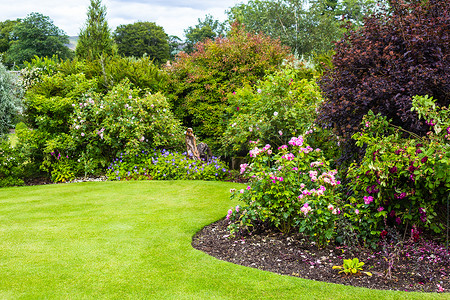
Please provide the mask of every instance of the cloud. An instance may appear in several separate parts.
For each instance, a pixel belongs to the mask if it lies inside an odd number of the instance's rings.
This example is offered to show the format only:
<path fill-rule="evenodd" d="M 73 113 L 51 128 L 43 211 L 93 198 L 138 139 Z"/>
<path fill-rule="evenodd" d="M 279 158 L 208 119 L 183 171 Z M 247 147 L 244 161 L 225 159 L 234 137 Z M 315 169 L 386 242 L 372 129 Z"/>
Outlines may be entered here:
<path fill-rule="evenodd" d="M 210 14 L 215 18 L 223 22 L 226 18 L 225 10 L 243 1 L 235 0 L 216 1 L 208 0 L 103 0 L 102 3 L 107 7 L 107 18 L 108 24 L 113 31 L 118 25 L 129 24 L 139 21 L 147 21 L 154 22 L 158 25 L 163 27 L 166 33 L 170 35 L 175 35 L 181 38 L 184 36 L 184 30 L 197 24 L 199 18 L 203 19 L 206 14 Z M 25 18 L 30 12 L 38 12 L 51 18 L 56 26 L 63 30 L 70 36 L 78 35 L 86 20 L 86 14 L 91 0 L 64 1 L 58 0 L 15 0 L 12 6 L 10 1 L 0 0 L 0 22 L 9 19 Z"/>

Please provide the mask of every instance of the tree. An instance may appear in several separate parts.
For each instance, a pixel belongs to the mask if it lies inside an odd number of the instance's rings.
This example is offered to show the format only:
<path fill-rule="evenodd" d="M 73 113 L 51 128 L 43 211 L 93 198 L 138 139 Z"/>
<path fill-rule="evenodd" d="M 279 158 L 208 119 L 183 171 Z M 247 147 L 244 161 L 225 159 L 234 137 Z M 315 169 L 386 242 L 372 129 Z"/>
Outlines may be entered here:
<path fill-rule="evenodd" d="M 12 74 L 8 72 L 4 66 L 0 62 L 0 136 L 6 134 L 12 126 L 14 118 L 19 111 L 20 103 L 21 91 L 18 86 L 16 82 L 16 78 Z"/>
<path fill-rule="evenodd" d="M 13 40 L 10 47 L 7 52 L 8 62 L 16 64 L 21 64 L 25 61 L 31 60 L 34 56 L 38 56 L 42 57 L 46 56 L 50 57 L 56 55 L 63 59 L 70 57 L 70 49 L 66 46 L 69 42 L 68 36 L 63 31 L 53 24 L 53 22 L 50 18 L 39 13 L 31 13 L 19 23 L 14 26 L 12 33 Z"/>
<path fill-rule="evenodd" d="M 79 58 L 90 59 L 95 59 L 103 54 L 111 55 L 113 52 L 113 42 L 106 18 L 106 7 L 101 4 L 101 0 L 91 0 L 90 3 L 87 14 L 87 18 L 85 26 L 81 29 L 76 49 L 76 53 Z"/>
<path fill-rule="evenodd" d="M 333 68 L 327 71 L 320 82 L 326 101 L 321 109 L 319 120 L 323 126 L 334 128 L 336 134 L 348 140 L 359 128 L 363 116 L 371 109 L 375 114 L 379 113 L 392 120 L 393 124 L 420 135 L 429 131 L 429 126 L 418 119 L 418 115 L 411 111 L 413 95 L 428 95 L 436 99 L 438 106 L 448 106 L 450 102 L 450 44 L 449 35 L 450 13 L 450 2 L 435 0 L 411 0 L 407 2 L 400 0 L 390 0 L 391 9 L 379 13 L 368 19 L 360 30 L 350 30 L 341 41 L 337 43 L 333 60 Z M 350 145 L 345 154 L 350 154 L 355 151 Z"/>
<path fill-rule="evenodd" d="M 0 22 L 0 53 L 2 53 L 6 52 L 10 48 L 10 44 L 12 40 L 11 35 L 12 32 L 15 25 L 22 21 L 19 19 L 15 20 L 6 20 L 2 22 Z"/>
<path fill-rule="evenodd" d="M 220 36 L 224 35 L 225 31 L 225 25 L 216 20 L 210 15 L 206 15 L 204 20 L 198 19 L 198 24 L 194 27 L 190 27 L 184 31 L 186 38 L 186 45 L 184 49 L 185 52 L 190 53 L 194 51 L 195 44 L 199 42 L 203 42 L 207 39 L 213 39 Z"/>
<path fill-rule="evenodd" d="M 300 55 L 308 55 L 313 52 L 320 53 L 324 53 L 332 49 L 335 41 L 340 39 L 344 31 L 341 27 L 342 23 L 341 19 L 351 19 L 356 24 L 361 24 L 363 16 L 374 6 L 374 0 L 365 0 L 361 1 L 351 0 L 314 0 L 310 1 L 296 0 L 278 0 L 274 1 L 266 0 L 251 0 L 246 4 L 240 4 L 233 7 L 227 12 L 230 23 L 235 20 L 245 25 L 250 32 L 257 33 L 262 32 L 274 38 L 279 38 L 283 44 L 288 46 L 295 52 Z"/>
<path fill-rule="evenodd" d="M 114 33 L 114 38 L 118 48 L 118 53 L 125 56 L 129 56 L 140 57 L 146 54 L 152 59 L 153 59 L 158 63 L 162 63 L 168 60 L 170 56 L 169 38 L 162 27 L 152 22 L 137 22 L 133 24 L 123 25 L 118 26 Z"/>
<path fill-rule="evenodd" d="M 181 52 L 184 44 L 180 38 L 178 36 L 170 35 L 169 38 L 170 56 L 171 60 L 175 58 L 177 54 Z"/>

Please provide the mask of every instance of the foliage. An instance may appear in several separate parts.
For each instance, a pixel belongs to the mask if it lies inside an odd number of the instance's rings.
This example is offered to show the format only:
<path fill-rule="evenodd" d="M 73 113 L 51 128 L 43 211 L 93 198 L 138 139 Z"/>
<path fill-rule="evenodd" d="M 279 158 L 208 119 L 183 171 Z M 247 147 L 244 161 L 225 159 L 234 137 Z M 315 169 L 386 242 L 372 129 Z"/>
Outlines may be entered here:
<path fill-rule="evenodd" d="M 166 98 L 160 94 L 145 94 L 142 98 L 140 89 L 132 89 L 131 84 L 128 80 L 124 80 L 104 96 L 94 93 L 89 93 L 76 104 L 72 104 L 74 111 L 70 121 L 70 134 L 76 146 L 75 152 L 69 153 L 69 158 L 73 156 L 84 164 L 96 167 L 90 168 L 90 172 L 99 167 L 105 167 L 119 152 L 128 152 L 131 156 L 151 147 L 158 147 L 179 148 L 183 140 L 180 124 L 173 116 Z M 66 150 L 62 144 L 60 148 L 47 149 L 47 153 L 59 151 L 71 151 L 69 146 Z"/>
<path fill-rule="evenodd" d="M 168 40 L 170 51 L 170 59 L 173 60 L 174 60 L 177 55 L 182 51 L 182 48 L 184 44 L 180 38 L 178 36 L 170 35 Z"/>
<path fill-rule="evenodd" d="M 108 168 L 106 175 L 109 180 L 223 180 L 228 173 L 225 163 L 214 157 L 209 161 L 201 161 L 195 160 L 187 156 L 186 153 L 171 152 L 165 149 L 159 150 L 153 150 L 149 152 L 142 150 L 141 153 L 133 154 L 121 153 Z"/>
<path fill-rule="evenodd" d="M 341 38 L 343 31 L 340 27 L 343 19 L 351 20 L 358 25 L 362 23 L 362 18 L 374 7 L 374 1 L 370 0 L 360 1 L 337 1 L 319 0 L 313 1 L 281 0 L 273 1 L 265 0 L 261 1 L 257 0 L 250 0 L 245 4 L 241 3 L 231 8 L 228 12 L 228 18 L 231 22 L 236 20 L 245 25 L 247 30 L 254 33 L 262 32 L 270 36 L 275 39 L 280 39 L 283 44 L 289 46 L 293 51 L 299 55 L 308 55 L 314 52 L 322 53 L 332 49 L 335 41 Z"/>
<path fill-rule="evenodd" d="M 164 63 L 170 58 L 170 50 L 168 42 L 169 38 L 162 27 L 157 25 L 153 22 L 136 22 L 136 23 L 124 25 L 119 25 L 114 32 L 114 39 L 117 45 L 119 55 L 139 57 L 146 55 L 159 64 Z"/>
<path fill-rule="evenodd" d="M 14 119 L 16 115 L 20 112 L 21 108 L 21 101 L 22 91 L 20 87 L 17 82 L 17 78 L 12 74 L 8 72 L 4 66 L 0 62 L 0 137 L 8 132 L 10 128 L 12 128 Z"/>
<path fill-rule="evenodd" d="M 321 93 L 312 76 L 314 71 L 309 71 L 303 67 L 296 69 L 288 67 L 284 69 L 266 77 L 254 86 L 247 85 L 239 89 L 228 97 L 229 106 L 228 111 L 229 118 L 227 127 L 225 131 L 223 145 L 229 149 L 226 153 L 248 152 L 247 146 L 249 140 L 258 140 L 263 144 L 268 144 L 277 147 L 287 143 L 288 137 L 312 129 L 318 107 L 322 101 Z"/>
<path fill-rule="evenodd" d="M 414 97 L 413 108 L 419 112 L 419 116 L 424 118 L 432 129 L 426 137 L 420 137 L 411 133 L 405 137 L 405 130 L 392 124 L 379 114 L 375 115 L 370 111 L 363 119 L 363 129 L 353 136 L 358 146 L 367 146 L 366 153 L 360 164 L 353 164 L 349 170 L 349 176 L 354 193 L 353 204 L 360 212 L 359 218 L 366 220 L 372 225 L 362 231 L 355 221 L 355 229 L 360 230 L 363 237 L 370 234 L 377 236 L 383 235 L 386 225 L 403 227 L 407 229 L 408 224 L 421 228 L 428 228 L 438 232 L 442 231 L 442 226 L 435 217 L 438 207 L 442 206 L 450 188 L 450 178 L 448 171 L 450 164 L 449 144 L 450 136 L 450 121 L 447 107 L 436 110 L 435 101 L 427 97 Z"/>
<path fill-rule="evenodd" d="M 97 83 L 96 80 L 87 80 L 83 73 L 65 76 L 61 72 L 52 76 L 44 75 L 40 77 L 40 81 L 28 89 L 24 99 L 25 111 L 29 125 L 36 129 L 55 134 L 64 133 L 68 133 L 69 129 L 69 118 L 73 111 L 72 104 L 85 93 L 96 87 Z"/>
<path fill-rule="evenodd" d="M 121 57 L 117 55 L 105 56 L 99 59 L 91 61 L 87 61 L 75 59 L 72 61 L 64 61 L 59 66 L 59 71 L 65 75 L 84 73 L 87 79 L 94 79 L 98 81 L 98 88 L 95 90 L 105 94 L 115 86 L 125 79 L 127 79 L 137 88 L 155 93 L 162 90 L 167 83 L 166 75 L 153 63 L 151 58 L 147 56 L 136 59 L 132 57 Z"/>
<path fill-rule="evenodd" d="M 199 42 L 203 42 L 208 39 L 214 40 L 217 37 L 225 35 L 225 24 L 220 23 L 219 21 L 214 19 L 211 15 L 206 15 L 204 20 L 198 19 L 198 24 L 194 27 L 190 27 L 184 31 L 186 37 L 185 46 L 183 50 L 188 53 L 192 53 L 195 49 L 195 45 Z"/>
<path fill-rule="evenodd" d="M 7 140 L 0 140 L 0 187 L 11 186 L 19 186 L 24 184 L 23 177 L 23 167 L 24 161 L 23 157 L 19 151 L 11 146 Z"/>
<path fill-rule="evenodd" d="M 229 229 L 233 235 L 238 230 L 250 230 L 254 223 L 259 220 L 267 223 L 272 227 L 276 228 L 285 233 L 295 228 L 313 240 L 320 246 L 328 244 L 335 236 L 334 224 L 342 210 L 338 207 L 342 204 L 337 189 L 340 183 L 335 177 L 337 171 L 328 169 L 328 164 L 322 156 L 320 149 L 315 150 L 305 143 L 302 135 L 297 138 L 293 137 L 289 142 L 290 146 L 284 145 L 280 147 L 278 153 L 273 153 L 270 145 L 259 148 L 255 145 L 254 149 L 250 150 L 250 163 L 241 165 L 241 173 L 246 173 L 249 177 L 250 183 L 247 188 L 239 191 L 232 191 L 232 198 L 239 196 L 244 205 L 229 210 L 227 218 L 230 222 Z"/>
<path fill-rule="evenodd" d="M 53 22 L 50 18 L 39 13 L 31 13 L 19 23 L 14 26 L 12 34 L 14 37 L 10 47 L 7 52 L 8 62 L 20 65 L 36 56 L 50 56 L 57 55 L 62 58 L 69 58 L 71 55 L 69 48 L 65 45 L 69 43 L 68 37 L 63 31 L 53 24 Z"/>
<path fill-rule="evenodd" d="M 193 128 L 197 135 L 206 140 L 209 146 L 214 149 L 218 148 L 219 139 L 223 134 L 226 125 L 224 119 L 226 109 L 228 105 L 228 94 L 243 86 L 245 83 L 254 84 L 266 74 L 277 70 L 288 52 L 276 41 L 263 35 L 247 34 L 243 28 L 236 25 L 231 29 L 230 34 L 225 38 L 221 37 L 198 44 L 195 52 L 189 55 L 181 52 L 177 60 L 167 70 L 169 77 L 169 86 L 166 92 L 174 110 L 175 115 L 183 121 L 183 125 Z"/>
<path fill-rule="evenodd" d="M 113 52 L 113 42 L 106 18 L 106 7 L 102 5 L 101 0 L 91 0 L 88 10 L 86 23 L 79 33 L 79 38 L 77 43 L 76 52 L 77 57 L 85 59 L 94 60 L 103 55 L 111 55 Z"/>
<path fill-rule="evenodd" d="M 378 13 L 368 19 L 360 30 L 350 30 L 341 41 L 336 44 L 333 66 L 322 78 L 320 85 L 327 100 L 322 107 L 319 119 L 322 125 L 333 128 L 336 134 L 348 141 L 357 130 L 363 116 L 370 110 L 392 119 L 392 123 L 414 133 L 422 135 L 427 131 L 427 126 L 419 120 L 417 114 L 411 112 L 413 95 L 428 95 L 436 99 L 439 106 L 447 106 L 450 102 L 450 75 L 448 71 L 450 67 L 448 58 L 450 49 L 448 32 L 450 2 L 433 0 L 425 1 L 415 0 L 411 1 L 391 0 L 391 10 Z M 355 148 L 347 148 L 344 159 L 349 159 Z"/>
<path fill-rule="evenodd" d="M 7 20 L 0 22 L 0 61 L 4 64 L 9 60 L 6 56 L 6 52 L 9 50 L 11 42 L 13 41 L 13 37 L 12 34 L 14 26 L 20 22 L 22 21 L 19 19 L 15 20 Z"/>
<path fill-rule="evenodd" d="M 360 262 L 358 258 L 354 258 L 352 259 L 343 259 L 343 265 L 341 266 L 333 266 L 333 269 L 337 269 L 342 270 L 338 272 L 340 273 L 344 273 L 347 275 L 358 275 L 362 273 L 363 273 L 369 276 L 373 276 L 370 272 L 366 272 L 362 271 L 362 267 L 364 264 L 364 262 Z"/>

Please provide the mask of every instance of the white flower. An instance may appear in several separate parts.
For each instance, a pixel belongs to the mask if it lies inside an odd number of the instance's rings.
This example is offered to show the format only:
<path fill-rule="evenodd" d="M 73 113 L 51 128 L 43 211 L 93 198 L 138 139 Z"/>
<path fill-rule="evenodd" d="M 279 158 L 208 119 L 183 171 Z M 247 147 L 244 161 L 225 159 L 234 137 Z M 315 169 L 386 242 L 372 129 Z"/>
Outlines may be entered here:
<path fill-rule="evenodd" d="M 274 114 L 274 116 L 277 116 L 278 114 L 279 113 L 275 111 Z"/>
<path fill-rule="evenodd" d="M 281 137 L 283 134 L 283 132 L 281 130 L 278 132 Z"/>

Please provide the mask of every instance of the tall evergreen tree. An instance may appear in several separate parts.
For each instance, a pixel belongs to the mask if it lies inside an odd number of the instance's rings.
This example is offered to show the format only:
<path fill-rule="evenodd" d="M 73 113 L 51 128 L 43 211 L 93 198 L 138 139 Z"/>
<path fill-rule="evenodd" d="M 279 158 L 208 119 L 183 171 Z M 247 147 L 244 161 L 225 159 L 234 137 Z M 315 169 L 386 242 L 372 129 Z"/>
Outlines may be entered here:
<path fill-rule="evenodd" d="M 87 18 L 85 26 L 81 29 L 76 49 L 76 53 L 79 58 L 90 59 L 94 59 L 103 54 L 113 54 L 113 42 L 110 29 L 106 20 L 106 7 L 102 5 L 101 0 L 91 0 L 90 3 L 87 14 Z"/>

